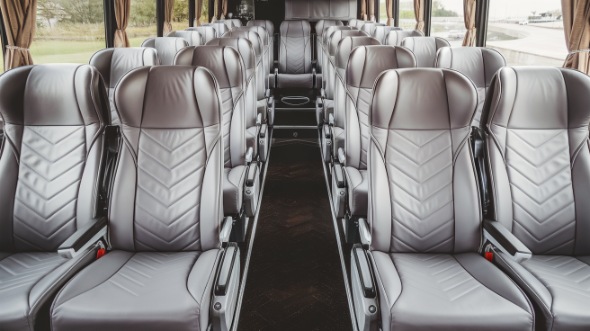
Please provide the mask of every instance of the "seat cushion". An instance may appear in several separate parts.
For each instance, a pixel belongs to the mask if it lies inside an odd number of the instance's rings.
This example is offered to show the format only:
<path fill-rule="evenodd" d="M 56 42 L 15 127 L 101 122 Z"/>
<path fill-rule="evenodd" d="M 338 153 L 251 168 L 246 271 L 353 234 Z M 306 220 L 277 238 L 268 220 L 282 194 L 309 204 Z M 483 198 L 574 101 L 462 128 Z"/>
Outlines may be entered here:
<path fill-rule="evenodd" d="M 277 77 L 278 84 L 277 88 L 313 88 L 314 82 L 313 83 L 314 76 L 311 74 L 294 74 L 280 73 Z"/>
<path fill-rule="evenodd" d="M 12 254 L 8 253 L 0 253 L 0 299 L 0 330 L 34 330 L 35 320 L 40 309 L 75 272 L 90 262 L 94 255 L 94 250 L 72 259 L 64 258 L 53 252 L 19 253 Z"/>
<path fill-rule="evenodd" d="M 146 330 L 207 330 L 211 291 L 219 250 L 214 249 L 203 252 L 168 252 L 170 253 L 112 251 L 85 269 L 70 281 L 57 296 L 51 309 L 52 330 Z"/>
<path fill-rule="evenodd" d="M 524 289 L 540 310 L 537 316 L 545 320 L 539 320 L 540 329 L 553 330 L 588 330 L 590 326 L 590 274 L 590 256 L 571 257 L 567 256 L 547 256 L 537 255 L 526 261 L 519 263 L 512 260 L 504 254 L 500 253 L 497 260 L 510 276 Z"/>
<path fill-rule="evenodd" d="M 529 301 L 522 292 L 510 279 L 491 263 L 475 253 L 469 253 L 453 255 L 437 254 L 386 253 L 375 251 L 372 254 L 380 296 L 381 310 L 383 322 L 383 331 L 426 330 L 533 330 L 533 311 Z"/>
<path fill-rule="evenodd" d="M 224 213 L 226 216 L 239 214 L 242 206 L 243 196 L 243 190 L 247 166 L 242 165 L 231 168 L 224 168 L 223 193 L 223 197 Z"/>
<path fill-rule="evenodd" d="M 351 167 L 345 167 L 345 171 L 347 179 L 348 189 L 348 204 L 351 215 L 356 216 L 367 216 L 368 196 L 368 181 L 369 183 L 368 175 L 366 170 L 361 170 Z"/>

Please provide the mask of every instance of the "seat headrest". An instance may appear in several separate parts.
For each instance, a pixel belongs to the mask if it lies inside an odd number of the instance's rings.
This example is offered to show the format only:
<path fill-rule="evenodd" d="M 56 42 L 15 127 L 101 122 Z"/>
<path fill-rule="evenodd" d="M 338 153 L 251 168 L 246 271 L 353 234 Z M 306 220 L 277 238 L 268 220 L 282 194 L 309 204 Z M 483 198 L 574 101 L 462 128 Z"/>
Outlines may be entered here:
<path fill-rule="evenodd" d="M 495 73 L 502 67 L 506 65 L 504 57 L 496 50 L 487 48 L 471 47 L 443 47 L 437 51 L 437 67 L 454 69 L 464 74 L 473 81 L 477 88 L 481 88 L 489 86 Z"/>
<path fill-rule="evenodd" d="M 316 35 L 321 36 L 325 28 L 331 26 L 343 26 L 343 25 L 342 21 L 336 20 L 331 20 L 327 19 L 329 20 L 320 20 L 316 22 L 315 27 L 315 31 Z"/>
<path fill-rule="evenodd" d="M 582 128 L 587 130 L 590 122 L 590 77 L 576 70 L 551 67 L 504 67 L 499 70 L 491 85 L 484 107 L 481 121 L 487 126 L 495 125 L 511 129 L 563 129 Z"/>
<path fill-rule="evenodd" d="M 174 37 L 157 37 L 153 38 L 148 38 L 142 43 L 141 47 L 147 47 L 156 48 L 161 65 L 172 65 L 174 61 L 174 58 L 177 52 L 183 48 L 189 46 L 186 40 L 182 38 Z"/>
<path fill-rule="evenodd" d="M 271 37 L 274 35 L 274 26 L 272 22 L 268 20 L 253 20 L 247 22 L 247 26 L 260 26 L 265 27 L 265 28 L 268 32 Z"/>
<path fill-rule="evenodd" d="M 227 38 L 244 38 L 248 39 L 252 43 L 252 47 L 253 47 L 256 53 L 257 58 L 262 56 L 262 44 L 261 39 L 258 33 L 252 30 L 239 30 L 235 29 L 225 33 L 222 37 Z"/>
<path fill-rule="evenodd" d="M 421 31 L 417 30 L 390 30 L 387 34 L 385 38 L 385 44 L 395 46 L 400 46 L 402 41 L 406 38 L 409 37 L 423 37 L 424 35 Z"/>
<path fill-rule="evenodd" d="M 167 37 L 176 37 L 184 39 L 188 44 L 190 46 L 198 46 L 204 44 L 204 42 L 203 38 L 199 32 L 195 30 L 196 31 L 190 31 L 184 30 L 186 31 L 173 31 L 168 34 Z"/>
<path fill-rule="evenodd" d="M 333 32 L 329 38 L 328 51 L 330 56 L 335 56 L 338 44 L 344 38 L 349 37 L 364 36 L 368 36 L 364 32 L 356 30 L 338 30 Z"/>
<path fill-rule="evenodd" d="M 437 37 L 407 37 L 402 40 L 401 46 L 405 47 L 413 51 L 416 57 L 417 61 L 417 65 L 420 67 L 435 67 L 436 57 L 437 51 L 441 48 L 450 46 L 449 42 L 445 39 Z"/>
<path fill-rule="evenodd" d="M 247 70 L 256 69 L 256 54 L 252 45 L 251 41 L 245 38 L 237 37 L 225 37 L 221 38 L 216 38 L 207 43 L 206 45 L 213 46 L 226 46 L 231 47 L 237 50 L 241 57 Z"/>
<path fill-rule="evenodd" d="M 269 36 L 267 30 L 262 26 L 243 26 L 241 27 L 237 27 L 232 30 L 235 31 L 252 31 L 258 33 L 258 34 L 263 46 L 268 46 L 269 44 Z"/>
<path fill-rule="evenodd" d="M 231 88 L 244 88 L 247 76 L 246 70 L 240 55 L 237 50 L 232 47 L 226 46 L 219 46 L 205 45 L 207 46 L 188 47 L 180 51 L 176 58 L 176 65 L 191 66 L 200 66 L 209 69 L 213 74 L 217 80 L 220 89 Z"/>
<path fill-rule="evenodd" d="M 220 37 L 226 32 L 229 30 L 227 26 L 224 22 L 222 22 L 216 21 L 218 22 L 207 23 L 206 26 L 211 26 L 216 32 L 216 37 Z"/>
<path fill-rule="evenodd" d="M 104 83 L 100 74 L 96 68 L 89 65 L 67 64 L 50 64 L 46 65 L 26 66 L 10 70 L 0 76 L 0 114 L 5 123 L 17 125 L 48 126 L 76 126 L 110 122 L 110 107 Z"/>
<path fill-rule="evenodd" d="M 220 96 L 216 81 L 212 73 L 204 68 L 197 68 L 186 66 L 156 66 L 135 69 L 125 76 L 117 86 L 115 90 L 115 102 L 122 124 L 133 127 L 164 129 L 204 128 L 221 123 L 221 115 L 220 111 L 213 112 L 209 109 L 221 109 Z"/>
<path fill-rule="evenodd" d="M 326 46 L 330 37 L 335 31 L 340 30 L 352 30 L 352 27 L 348 26 L 328 26 L 330 27 L 325 27 L 322 33 L 322 43 Z"/>
<path fill-rule="evenodd" d="M 356 48 L 360 46 L 381 45 L 375 38 L 364 36 L 359 36 L 357 37 L 345 37 L 339 42 L 335 56 L 335 64 L 337 68 L 344 69 L 346 68 L 351 52 Z"/>
<path fill-rule="evenodd" d="M 212 39 L 216 37 L 216 33 L 215 29 L 211 26 L 200 26 L 196 27 L 190 27 L 185 30 L 188 31 L 198 31 L 201 35 L 203 42 L 204 43 L 205 43 Z"/>
<path fill-rule="evenodd" d="M 372 127 L 384 129 L 417 130 L 443 130 L 464 128 L 470 126 L 476 110 L 477 102 L 477 94 L 474 85 L 468 78 L 456 71 L 447 69 L 429 68 L 413 68 L 388 70 L 377 78 L 369 118 Z"/>
<path fill-rule="evenodd" d="M 289 21 L 282 21 L 280 28 L 280 35 L 284 37 L 293 38 L 297 38 L 310 37 L 311 33 L 311 29 L 310 25 L 307 21 L 301 20 L 291 20 Z"/>
<path fill-rule="evenodd" d="M 392 69 L 403 68 L 412 68 L 416 66 L 416 60 L 413 53 L 407 49 L 399 46 L 388 46 L 381 45 L 377 46 L 360 46 L 356 48 L 351 52 L 346 69 L 346 85 L 359 88 L 373 88 L 377 78 L 383 71 Z"/>
<path fill-rule="evenodd" d="M 95 66 L 102 76 L 107 87 L 114 88 L 120 79 L 132 69 L 143 66 L 151 66 L 159 64 L 158 60 L 157 51 L 153 48 L 109 48 L 98 51 L 94 54 L 90 61 L 90 65 Z"/>

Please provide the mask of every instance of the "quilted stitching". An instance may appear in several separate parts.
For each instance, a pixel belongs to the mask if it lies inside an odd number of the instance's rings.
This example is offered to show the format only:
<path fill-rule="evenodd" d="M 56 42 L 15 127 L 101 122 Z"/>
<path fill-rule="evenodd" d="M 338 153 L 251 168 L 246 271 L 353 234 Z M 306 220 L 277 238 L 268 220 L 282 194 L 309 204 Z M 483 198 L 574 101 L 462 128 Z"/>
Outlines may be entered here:
<path fill-rule="evenodd" d="M 20 288 L 31 288 L 37 281 L 67 260 L 54 253 L 16 253 L 0 261 L 0 297 L 8 297 L 16 292 L 21 293 L 28 293 L 28 290 L 23 290 Z"/>
<path fill-rule="evenodd" d="M 231 123 L 236 100 L 235 98 L 238 93 L 239 95 L 240 88 L 225 88 L 220 90 L 221 99 L 222 115 L 222 121 L 223 125 L 222 129 L 222 133 L 224 148 L 224 164 L 227 168 L 231 165 L 230 148 L 230 135 Z"/>
<path fill-rule="evenodd" d="M 522 263 L 525 268 L 532 272 L 535 276 L 541 280 L 544 284 L 552 293 L 554 300 L 558 300 L 564 295 L 566 300 L 573 296 L 590 304 L 590 265 L 586 264 L 574 257 L 564 256 L 532 256 L 534 257 Z"/>
<path fill-rule="evenodd" d="M 201 188 L 204 172 L 204 165 L 202 160 L 206 159 L 206 154 L 203 129 L 168 130 L 144 129 L 140 138 L 138 158 L 138 186 L 136 196 L 135 229 L 135 238 L 136 248 L 142 250 L 159 250 L 163 251 L 172 250 L 199 249 L 200 245 L 199 232 L 199 219 Z"/>
<path fill-rule="evenodd" d="M 513 233 L 528 247 L 536 254 L 551 253 L 570 253 L 573 249 L 575 234 L 575 209 L 570 166 L 569 150 L 562 147 L 568 145 L 568 139 L 566 130 L 510 130 L 507 135 L 506 152 L 507 170 L 511 185 L 514 218 Z"/>
<path fill-rule="evenodd" d="M 53 250 L 70 235 L 76 230 L 76 204 L 79 185 L 83 171 L 86 151 L 85 127 L 75 126 L 46 127 L 42 126 L 28 126 L 24 128 L 20 158 L 19 177 L 14 206 L 14 231 L 15 243 L 22 248 L 47 251 Z"/>
<path fill-rule="evenodd" d="M 370 139 L 369 134 L 369 123 L 368 114 L 370 107 L 373 92 L 373 88 L 359 88 L 358 93 L 356 105 L 358 117 L 360 125 L 361 141 L 361 146 L 360 169 L 367 169 L 367 153 L 369 146 Z"/>
<path fill-rule="evenodd" d="M 391 251 L 404 252 L 449 252 L 453 250 L 454 226 L 452 181 L 452 160 L 451 137 L 450 132 L 445 130 L 413 131 L 391 130 L 389 136 L 387 145 L 386 160 L 389 174 L 392 199 L 392 212 L 393 222 Z"/>

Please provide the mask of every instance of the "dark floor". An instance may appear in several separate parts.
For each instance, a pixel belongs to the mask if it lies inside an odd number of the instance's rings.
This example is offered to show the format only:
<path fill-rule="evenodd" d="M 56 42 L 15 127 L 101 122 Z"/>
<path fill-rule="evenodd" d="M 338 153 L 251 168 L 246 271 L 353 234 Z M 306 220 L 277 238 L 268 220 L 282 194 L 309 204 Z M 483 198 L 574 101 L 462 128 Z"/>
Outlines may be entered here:
<path fill-rule="evenodd" d="M 266 183 L 244 296 L 238 329 L 242 331 L 267 330 L 352 330 L 351 321 L 330 210 L 317 143 L 294 142 L 273 145 Z"/>

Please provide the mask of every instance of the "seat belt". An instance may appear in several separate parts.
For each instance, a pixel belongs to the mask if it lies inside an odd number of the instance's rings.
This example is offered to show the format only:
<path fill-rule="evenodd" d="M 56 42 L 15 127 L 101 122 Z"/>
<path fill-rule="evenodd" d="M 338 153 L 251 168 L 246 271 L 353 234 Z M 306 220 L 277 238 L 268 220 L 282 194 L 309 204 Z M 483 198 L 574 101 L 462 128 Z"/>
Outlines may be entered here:
<path fill-rule="evenodd" d="M 116 167 L 120 145 L 120 126 L 110 125 L 105 128 L 103 151 L 103 164 L 99 179 L 97 214 L 106 215 L 112 187 L 113 175 Z"/>

